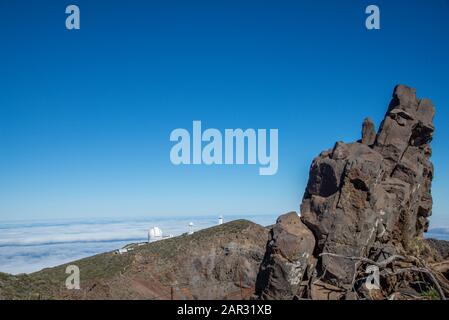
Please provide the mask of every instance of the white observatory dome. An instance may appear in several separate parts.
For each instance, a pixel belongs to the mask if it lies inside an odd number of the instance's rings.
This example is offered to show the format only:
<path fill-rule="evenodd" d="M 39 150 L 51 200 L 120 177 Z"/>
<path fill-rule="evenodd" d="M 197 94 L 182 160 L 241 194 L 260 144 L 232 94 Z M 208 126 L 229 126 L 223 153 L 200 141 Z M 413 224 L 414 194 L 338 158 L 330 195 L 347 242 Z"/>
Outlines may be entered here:
<path fill-rule="evenodd" d="M 191 235 L 194 233 L 193 228 L 194 227 L 194 223 L 192 222 L 191 221 L 188 225 L 189 229 L 188 234 Z"/>
<path fill-rule="evenodd" d="M 161 239 L 163 235 L 162 230 L 158 227 L 154 227 L 149 230 L 148 235 L 149 241 L 152 240 L 154 240 Z"/>

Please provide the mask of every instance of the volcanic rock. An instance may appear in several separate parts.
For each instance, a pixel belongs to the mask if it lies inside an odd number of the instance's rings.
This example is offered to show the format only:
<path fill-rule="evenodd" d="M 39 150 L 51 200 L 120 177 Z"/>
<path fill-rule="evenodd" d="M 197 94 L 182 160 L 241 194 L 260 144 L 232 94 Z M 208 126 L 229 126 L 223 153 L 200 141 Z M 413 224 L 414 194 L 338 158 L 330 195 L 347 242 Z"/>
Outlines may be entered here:
<path fill-rule="evenodd" d="M 366 118 L 363 123 L 362 126 L 362 138 L 361 143 L 370 146 L 375 142 L 376 137 L 375 126 L 373 122 L 370 118 Z"/>
<path fill-rule="evenodd" d="M 312 267 L 316 259 L 313 258 L 313 252 L 315 245 L 315 239 L 312 233 L 301 221 L 296 212 L 291 212 L 278 218 L 276 225 L 272 228 L 267 246 L 267 250 L 258 275 L 258 295 L 268 299 L 291 299 L 300 294 L 298 291 L 301 286 L 301 282 L 307 270 Z"/>
<path fill-rule="evenodd" d="M 337 142 L 333 148 L 323 152 L 312 162 L 307 185 L 301 206 L 301 225 L 295 221 L 295 226 L 300 225 L 301 235 L 309 235 L 304 225 L 314 234 L 315 242 L 308 236 L 302 246 L 297 242 L 288 249 L 297 248 L 295 255 L 289 250 L 289 256 L 300 257 L 314 253 L 308 261 L 318 260 L 312 265 L 308 265 L 308 272 L 304 274 L 305 261 L 297 262 L 301 270 L 302 287 L 298 288 L 292 285 L 289 272 L 285 272 L 287 259 L 280 254 L 284 243 L 274 236 L 281 230 L 288 230 L 287 220 L 281 218 L 274 227 L 272 238 L 268 244 L 265 258 L 258 276 L 259 297 L 263 299 L 288 298 L 299 294 L 298 298 L 323 297 L 316 285 L 323 289 L 336 288 L 328 299 L 353 298 L 355 281 L 362 258 L 378 263 L 396 255 L 420 254 L 416 250 L 427 245 L 421 240 L 428 227 L 428 221 L 432 208 L 431 184 L 433 176 L 433 167 L 430 160 L 431 152 L 430 144 L 434 132 L 433 119 L 435 111 L 430 100 L 416 98 L 416 90 L 399 84 L 395 89 L 388 110 L 377 134 L 373 122 L 366 118 L 362 127 L 362 138 L 359 142 L 349 143 Z M 270 270 L 268 277 L 266 270 Z"/>

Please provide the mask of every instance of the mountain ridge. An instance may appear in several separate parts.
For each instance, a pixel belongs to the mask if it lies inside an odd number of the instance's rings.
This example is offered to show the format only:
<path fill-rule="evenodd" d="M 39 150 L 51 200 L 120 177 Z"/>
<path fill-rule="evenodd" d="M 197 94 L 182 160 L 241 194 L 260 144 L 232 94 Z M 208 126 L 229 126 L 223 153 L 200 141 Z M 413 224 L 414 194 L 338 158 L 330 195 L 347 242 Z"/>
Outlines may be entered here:
<path fill-rule="evenodd" d="M 14 276 L 0 273 L 0 299 L 176 299 L 219 299 L 242 298 L 247 299 L 253 294 L 258 268 L 263 256 L 268 235 L 268 229 L 247 220 L 236 220 L 221 225 L 201 230 L 190 235 L 186 234 L 142 245 L 130 244 L 126 246 L 135 248 L 124 254 L 118 254 L 114 251 L 99 254 L 55 267 L 28 274 Z M 76 265 L 80 268 L 81 290 L 66 290 L 64 281 L 68 276 L 64 269 L 69 265 Z"/>

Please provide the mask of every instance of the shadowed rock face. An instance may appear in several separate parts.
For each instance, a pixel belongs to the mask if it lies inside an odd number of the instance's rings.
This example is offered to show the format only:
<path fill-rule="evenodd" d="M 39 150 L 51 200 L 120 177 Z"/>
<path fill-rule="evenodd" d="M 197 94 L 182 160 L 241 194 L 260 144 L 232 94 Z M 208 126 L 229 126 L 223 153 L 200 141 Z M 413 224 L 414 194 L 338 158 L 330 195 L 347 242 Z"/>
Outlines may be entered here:
<path fill-rule="evenodd" d="M 295 287 L 288 280 L 292 272 L 285 272 L 289 263 L 297 263 L 301 275 L 309 274 L 308 280 L 315 277 L 323 287 L 330 286 L 337 288 L 349 289 L 352 285 L 355 269 L 353 261 L 338 256 L 367 257 L 375 261 L 380 261 L 394 254 L 406 253 L 412 251 L 414 240 L 421 237 L 428 227 L 428 218 L 431 214 L 432 205 L 431 186 L 433 175 L 433 166 L 429 159 L 431 155 L 430 144 L 434 130 L 433 122 L 434 108 L 430 100 L 416 98 L 415 89 L 400 85 L 394 89 L 393 98 L 376 136 L 373 121 L 368 119 L 364 121 L 362 128 L 362 138 L 359 142 L 349 143 L 337 142 L 333 148 L 323 152 L 313 160 L 310 170 L 309 179 L 301 206 L 301 230 L 289 233 L 294 245 L 274 235 L 286 233 L 293 218 L 287 221 L 282 217 L 272 231 L 273 235 L 267 247 L 266 255 L 259 274 L 259 298 L 301 297 L 301 288 Z M 314 234 L 314 241 L 309 237 L 305 237 L 306 244 L 301 245 L 295 242 L 302 235 L 308 234 L 307 228 Z M 294 247 L 298 249 L 294 259 L 285 258 L 280 252 L 289 251 Z M 313 253 L 316 264 L 311 257 L 307 262 L 298 260 L 303 254 L 308 255 Z M 313 287 L 311 292 L 316 292 Z"/>

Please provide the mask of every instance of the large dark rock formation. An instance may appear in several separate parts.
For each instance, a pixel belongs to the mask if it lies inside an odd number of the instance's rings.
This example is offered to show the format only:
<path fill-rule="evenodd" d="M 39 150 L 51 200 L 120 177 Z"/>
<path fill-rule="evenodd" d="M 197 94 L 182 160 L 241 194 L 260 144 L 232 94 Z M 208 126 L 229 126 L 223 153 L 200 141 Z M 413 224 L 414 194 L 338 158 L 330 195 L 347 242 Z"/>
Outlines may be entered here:
<path fill-rule="evenodd" d="M 366 258 L 378 263 L 395 255 L 417 255 L 422 246 L 420 240 L 427 229 L 432 207 L 431 184 L 433 176 L 433 166 L 429 159 L 431 155 L 430 144 L 434 130 L 433 122 L 434 108 L 430 100 L 416 98 L 415 89 L 400 85 L 394 89 L 393 98 L 376 136 L 373 122 L 366 118 L 362 127 L 362 138 L 359 142 L 349 143 L 337 142 L 333 148 L 323 152 L 312 162 L 309 178 L 301 206 L 301 223 L 291 218 L 298 227 L 292 232 L 288 231 L 290 227 L 282 216 L 274 228 L 259 275 L 257 295 L 262 298 L 315 298 L 326 298 L 323 294 L 326 290 L 333 293 L 328 298 L 353 298 L 354 283 L 360 264 L 360 258 Z M 308 229 L 313 233 L 315 240 L 302 236 L 309 234 Z M 310 255 L 308 261 L 297 258 Z M 304 245 L 298 240 L 305 237 Z M 298 268 L 292 271 L 291 264 Z"/>

